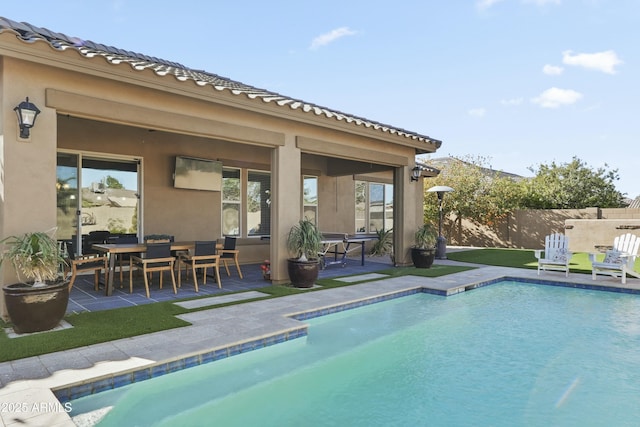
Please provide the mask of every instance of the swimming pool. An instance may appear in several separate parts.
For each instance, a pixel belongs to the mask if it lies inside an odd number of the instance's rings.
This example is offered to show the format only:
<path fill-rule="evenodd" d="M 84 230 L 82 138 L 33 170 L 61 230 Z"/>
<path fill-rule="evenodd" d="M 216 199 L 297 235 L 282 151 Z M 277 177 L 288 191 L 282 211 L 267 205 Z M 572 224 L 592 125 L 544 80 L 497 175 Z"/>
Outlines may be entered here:
<path fill-rule="evenodd" d="M 637 425 L 640 412 L 640 298 L 631 295 L 511 282 L 505 282 L 445 298 L 424 293 L 309 320 L 309 336 L 72 401 L 73 415 L 112 407 L 99 425 L 152 425 L 157 426 L 236 425 L 287 426 L 360 425 L 364 426 L 413 425 L 448 426 L 452 425 L 497 426 L 537 425 Z"/>

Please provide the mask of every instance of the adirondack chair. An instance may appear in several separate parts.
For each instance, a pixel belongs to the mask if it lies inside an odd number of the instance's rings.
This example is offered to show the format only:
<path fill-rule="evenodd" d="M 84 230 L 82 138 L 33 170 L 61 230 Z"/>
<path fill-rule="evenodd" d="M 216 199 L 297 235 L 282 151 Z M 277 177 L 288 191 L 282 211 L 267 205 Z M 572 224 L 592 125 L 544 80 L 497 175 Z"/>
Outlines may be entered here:
<path fill-rule="evenodd" d="M 563 234 L 559 233 L 555 233 L 545 237 L 545 246 L 544 250 L 540 249 L 535 251 L 534 255 L 538 260 L 538 275 L 540 275 L 540 270 L 549 270 L 564 271 L 566 277 L 568 277 L 570 260 L 572 256 L 572 252 L 569 251 L 569 239 Z"/>
<path fill-rule="evenodd" d="M 640 238 L 632 234 L 628 233 L 615 238 L 612 250 L 607 250 L 603 261 L 598 261 L 595 253 L 590 254 L 590 259 L 592 263 L 592 279 L 596 280 L 597 274 L 604 274 L 616 277 L 621 277 L 622 284 L 626 284 L 626 276 L 629 275 L 640 279 L 640 274 L 634 271 L 634 266 L 640 245 Z"/>

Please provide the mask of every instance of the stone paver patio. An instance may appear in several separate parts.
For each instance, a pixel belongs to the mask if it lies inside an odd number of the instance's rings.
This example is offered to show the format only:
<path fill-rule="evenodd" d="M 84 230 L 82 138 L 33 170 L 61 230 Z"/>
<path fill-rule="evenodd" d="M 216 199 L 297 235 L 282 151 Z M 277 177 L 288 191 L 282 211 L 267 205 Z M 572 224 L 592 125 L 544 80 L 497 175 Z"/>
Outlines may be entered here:
<path fill-rule="evenodd" d="M 247 342 L 253 342 L 280 334 L 295 333 L 306 327 L 304 322 L 290 318 L 293 314 L 319 310 L 391 294 L 423 288 L 448 295 L 472 289 L 478 284 L 506 277 L 554 281 L 572 284 L 577 287 L 590 286 L 624 288 L 640 292 L 640 279 L 629 279 L 624 287 L 617 278 L 603 278 L 593 281 L 589 275 L 571 273 L 567 279 L 563 273 L 548 272 L 538 277 L 535 270 L 483 266 L 479 268 L 437 278 L 410 276 L 382 279 L 350 286 L 300 294 L 189 313 L 180 317 L 192 324 L 191 326 L 54 353 L 0 364 L 0 400 L 6 409 L 0 412 L 0 426 L 75 426 L 52 390 L 101 378 L 109 378 L 118 373 L 133 371 L 168 363 L 217 349 L 229 349 Z M 239 294 L 210 298 L 256 298 L 260 290 L 256 290 L 247 295 Z M 359 280 L 370 280 L 378 277 L 366 272 Z M 205 306 L 205 299 L 187 303 Z M 458 264 L 445 260 L 436 262 L 444 264 Z"/>

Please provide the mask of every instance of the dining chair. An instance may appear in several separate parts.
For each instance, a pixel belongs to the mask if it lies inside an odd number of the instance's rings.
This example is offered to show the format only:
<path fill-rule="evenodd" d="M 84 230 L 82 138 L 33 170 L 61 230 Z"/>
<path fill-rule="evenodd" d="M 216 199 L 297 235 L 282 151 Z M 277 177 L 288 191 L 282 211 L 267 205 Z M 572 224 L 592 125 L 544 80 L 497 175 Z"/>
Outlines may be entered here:
<path fill-rule="evenodd" d="M 163 271 L 170 271 L 174 294 L 178 294 L 177 293 L 174 271 L 175 258 L 171 254 L 171 243 L 148 243 L 146 246 L 146 252 L 139 255 L 131 255 L 129 265 L 129 273 L 130 293 L 133 293 L 133 272 L 134 268 L 142 269 L 144 280 L 147 299 L 150 298 L 149 287 L 149 276 L 154 272 L 160 272 L 159 286 L 162 290 L 163 282 Z"/>
<path fill-rule="evenodd" d="M 123 288 L 123 278 L 124 264 L 129 264 L 130 259 L 132 255 L 136 255 L 133 253 L 121 253 L 119 254 L 114 254 L 119 271 L 120 281 L 120 287 Z M 109 243 L 118 244 L 135 244 L 139 243 L 137 235 L 122 235 L 120 236 L 114 236 L 109 239 Z"/>
<path fill-rule="evenodd" d="M 105 283 L 107 283 L 108 277 L 108 259 L 106 255 L 89 254 L 87 255 L 80 255 L 76 249 L 76 243 L 73 239 L 66 242 L 67 246 L 67 262 L 71 269 L 71 276 L 69 284 L 69 290 L 71 290 L 73 286 L 78 273 L 92 271 L 94 272 L 94 287 L 96 291 L 99 290 L 99 278 L 101 270 L 104 270 L 105 278 Z"/>
<path fill-rule="evenodd" d="M 225 236 L 225 239 L 223 247 L 220 251 L 220 258 L 224 265 L 228 276 L 230 276 L 230 272 L 228 266 L 228 261 L 232 259 L 234 262 L 238 272 L 240 278 L 243 279 L 243 277 L 238 260 L 239 250 L 236 249 L 236 237 Z"/>
<path fill-rule="evenodd" d="M 203 281 L 204 286 L 206 283 L 207 270 L 210 266 L 214 270 L 218 287 L 222 289 L 219 271 L 220 257 L 217 253 L 216 247 L 217 241 L 195 241 L 193 253 L 187 252 L 180 255 L 177 262 L 178 266 L 178 287 L 181 287 L 181 271 L 183 264 L 188 278 L 189 267 L 192 269 L 195 291 L 199 292 L 197 276 L 197 269 L 202 269 Z"/>
<path fill-rule="evenodd" d="M 111 233 L 106 230 L 97 230 L 93 231 L 90 231 L 87 236 L 83 236 L 83 254 L 96 254 L 99 252 L 92 248 L 92 244 L 101 244 L 108 243 L 109 238 Z"/>

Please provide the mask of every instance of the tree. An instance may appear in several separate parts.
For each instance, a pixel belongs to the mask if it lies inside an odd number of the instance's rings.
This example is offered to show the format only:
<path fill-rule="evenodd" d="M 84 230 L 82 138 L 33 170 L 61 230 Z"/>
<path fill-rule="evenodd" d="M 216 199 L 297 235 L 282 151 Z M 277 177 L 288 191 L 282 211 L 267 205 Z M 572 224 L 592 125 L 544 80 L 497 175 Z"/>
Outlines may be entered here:
<path fill-rule="evenodd" d="M 443 204 L 443 214 L 446 219 L 449 213 L 454 213 L 458 224 L 465 218 L 478 223 L 490 225 L 505 217 L 514 209 L 520 206 L 523 192 L 521 183 L 504 173 L 491 169 L 486 158 L 468 156 L 463 159 L 457 158 L 450 158 L 448 162 L 436 165 L 426 161 L 442 171 L 438 176 L 425 181 L 425 191 L 432 186 L 441 185 L 452 187 L 454 191 L 445 196 Z M 425 221 L 436 223 L 439 214 L 437 197 L 433 194 L 425 192 L 424 205 Z"/>
<path fill-rule="evenodd" d="M 116 189 L 123 189 L 124 185 L 116 178 L 111 176 L 112 175 L 107 175 L 105 179 L 106 184 L 107 188 Z"/>
<path fill-rule="evenodd" d="M 590 207 L 612 208 L 623 207 L 623 195 L 615 187 L 615 181 L 619 180 L 617 169 L 609 170 L 608 165 L 594 170 L 577 157 L 573 157 L 571 162 L 558 165 L 555 161 L 550 164 L 541 164 L 536 168 L 531 167 L 528 169 L 535 173 L 535 177 L 526 182 L 523 206 L 534 209 L 578 209 Z"/>

